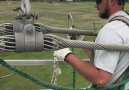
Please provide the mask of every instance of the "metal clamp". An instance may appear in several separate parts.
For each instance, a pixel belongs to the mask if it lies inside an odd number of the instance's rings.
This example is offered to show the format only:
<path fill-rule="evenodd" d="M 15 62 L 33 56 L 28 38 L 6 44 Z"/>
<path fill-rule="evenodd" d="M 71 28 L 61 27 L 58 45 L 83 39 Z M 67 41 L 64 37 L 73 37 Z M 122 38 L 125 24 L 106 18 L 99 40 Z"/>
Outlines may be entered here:
<path fill-rule="evenodd" d="M 16 46 L 16 50 L 14 51 L 19 52 L 27 52 L 42 51 L 44 47 L 44 40 L 43 33 L 39 31 L 36 31 L 34 24 L 34 22 L 37 18 L 38 20 L 38 13 L 35 13 L 34 15 L 29 11 L 31 10 L 30 5 L 30 1 L 28 0 L 21 0 L 21 6 L 20 8 L 16 8 L 15 11 L 19 12 L 18 13 L 16 20 L 13 23 L 13 31 L 15 35 Z"/>
<path fill-rule="evenodd" d="M 34 25 L 30 24 L 25 24 L 25 25 L 22 23 L 18 21 L 14 21 L 16 22 L 13 22 L 13 29 L 15 36 L 16 40 L 15 38 L 16 42 L 16 52 L 31 52 L 38 51 L 42 51 L 44 47 L 44 41 L 43 43 L 44 39 L 43 34 L 44 33 L 36 31 Z"/>

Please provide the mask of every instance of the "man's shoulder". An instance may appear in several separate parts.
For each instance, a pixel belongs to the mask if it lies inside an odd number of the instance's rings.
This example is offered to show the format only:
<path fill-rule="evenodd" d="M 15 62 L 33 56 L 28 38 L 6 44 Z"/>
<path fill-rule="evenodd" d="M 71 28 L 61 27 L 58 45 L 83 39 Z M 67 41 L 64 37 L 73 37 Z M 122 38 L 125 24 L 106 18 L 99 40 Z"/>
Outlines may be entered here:
<path fill-rule="evenodd" d="M 121 26 L 123 28 L 129 26 L 129 15 L 127 14 L 123 15 L 119 15 L 115 16 L 111 19 L 110 19 L 106 25 L 104 27 L 108 28 L 117 29 L 121 29 Z"/>
<path fill-rule="evenodd" d="M 129 15 L 126 11 L 120 10 L 122 11 L 118 11 L 110 16 L 107 21 L 107 22 L 116 21 L 118 21 L 114 19 L 116 18 L 125 18 L 129 19 Z M 121 19 L 119 19 L 119 20 L 120 20 Z"/>

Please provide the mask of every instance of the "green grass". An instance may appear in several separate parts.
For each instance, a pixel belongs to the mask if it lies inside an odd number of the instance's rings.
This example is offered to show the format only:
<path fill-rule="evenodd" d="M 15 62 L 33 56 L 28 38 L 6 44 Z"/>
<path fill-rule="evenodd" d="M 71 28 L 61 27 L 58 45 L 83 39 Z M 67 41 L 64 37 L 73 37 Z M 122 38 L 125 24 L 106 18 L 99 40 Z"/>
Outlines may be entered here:
<path fill-rule="evenodd" d="M 95 7 L 94 9 L 95 3 L 93 2 L 86 2 L 62 3 L 51 3 L 43 2 L 45 3 L 39 2 L 31 2 L 31 6 L 32 12 L 33 12 L 37 11 L 39 14 L 40 15 L 38 20 L 34 23 L 42 23 L 50 26 L 59 27 L 68 27 L 68 22 L 67 17 L 70 12 L 73 16 L 75 28 L 93 30 L 99 31 L 100 28 L 104 25 L 105 21 L 106 20 L 102 20 L 98 17 L 98 13 L 96 9 Z M 6 78 L 4 79 L 0 79 L 0 90 L 5 90 L 5 88 L 10 88 L 13 90 L 36 90 L 44 88 L 40 86 L 25 78 L 24 78 L 17 74 L 16 74 L 12 77 Z M 53 69 L 53 66 L 43 66 L 39 65 L 41 66 L 16 66 L 16 68 L 27 72 L 37 78 L 43 81 L 50 83 L 51 81 Z M 52 59 L 53 57 L 53 51 L 44 51 L 42 52 L 37 52 L 17 53 L 13 53 L 15 52 L 7 53 L 0 53 L 0 57 L 4 59 L 48 59 Z M 11 2 L 8 4 L 7 4 L 4 2 L 0 2 L 0 23 L 13 23 L 11 22 L 15 20 L 16 13 L 12 11 L 14 7 L 20 6 L 20 2 Z M 72 67 L 68 65 L 61 65 L 63 66 L 58 66 L 61 68 L 62 72 L 62 74 L 58 76 L 57 84 L 66 87 L 72 87 L 73 82 L 71 81 L 73 80 L 72 73 Z M 86 80 L 84 80 L 77 72 L 76 75 L 76 87 L 78 88 L 82 88 L 87 86 L 91 83 Z M 87 58 L 82 49 L 76 48 L 74 51 L 76 55 L 80 56 L 79 57 L 84 59 Z M 13 72 L 1 66 L 0 69 L 0 76 L 1 76 L 13 73 Z M 88 36 L 84 39 L 87 40 L 93 41 L 95 37 L 88 37 Z M 125 8 L 126 8 L 127 11 L 129 11 L 128 4 L 128 2 Z M 95 30 L 94 28 L 94 24 L 92 23 L 95 23 Z"/>
<path fill-rule="evenodd" d="M 67 17 L 70 12 L 73 16 L 74 22 L 76 28 L 85 29 L 93 29 L 84 25 L 89 22 L 84 23 L 86 19 L 87 16 L 85 16 L 85 4 L 87 3 L 52 3 L 54 4 L 46 3 L 41 3 L 31 2 L 32 11 L 34 12 L 36 11 L 38 12 L 40 16 L 36 23 L 42 23 L 50 26 L 59 27 L 68 27 L 68 22 Z M 42 87 L 23 77 L 17 74 L 16 74 L 12 77 L 6 78 L 4 79 L 0 79 L 0 90 L 4 90 L 6 88 L 10 88 L 13 90 L 36 90 L 41 89 L 46 87 Z M 25 71 L 30 74 L 39 79 L 48 83 L 50 83 L 52 78 L 53 68 L 53 66 L 17 66 L 18 69 Z M 4 59 L 29 59 L 27 60 L 34 59 L 52 59 L 53 57 L 53 51 L 44 51 L 42 52 L 36 52 L 18 53 L 13 53 L 15 52 L 9 53 L 0 53 L 0 57 Z M 17 6 L 19 6 L 19 2 L 13 2 L 7 6 L 5 2 L 1 2 L 0 9 L 1 14 L 0 19 L 0 23 L 10 23 L 15 20 L 16 13 L 12 11 L 13 8 Z M 58 76 L 57 84 L 61 86 L 68 87 L 72 87 L 73 83 L 73 78 L 72 74 L 73 70 L 71 66 L 67 65 L 62 65 L 64 66 L 58 66 L 61 68 L 62 72 L 62 74 Z M 76 74 L 76 84 L 75 84 L 77 88 L 81 88 L 85 87 L 90 84 L 90 83 L 85 80 L 77 73 Z M 0 67 L 0 76 L 1 76 L 13 73 L 13 72 L 3 67 Z M 86 58 L 86 56 L 83 52 L 82 49 L 75 49 L 75 53 L 82 58 Z M 6 9 L 5 7 L 2 7 L 6 5 Z M 86 17 L 85 18 L 85 19 L 82 18 Z"/>

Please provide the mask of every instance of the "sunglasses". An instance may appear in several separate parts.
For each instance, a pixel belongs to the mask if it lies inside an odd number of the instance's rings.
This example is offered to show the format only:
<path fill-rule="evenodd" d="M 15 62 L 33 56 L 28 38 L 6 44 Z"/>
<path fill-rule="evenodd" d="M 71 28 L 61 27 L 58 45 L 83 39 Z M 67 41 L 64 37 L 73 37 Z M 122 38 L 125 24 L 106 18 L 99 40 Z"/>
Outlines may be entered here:
<path fill-rule="evenodd" d="M 102 1 L 103 0 L 96 0 L 96 4 L 99 5 Z"/>

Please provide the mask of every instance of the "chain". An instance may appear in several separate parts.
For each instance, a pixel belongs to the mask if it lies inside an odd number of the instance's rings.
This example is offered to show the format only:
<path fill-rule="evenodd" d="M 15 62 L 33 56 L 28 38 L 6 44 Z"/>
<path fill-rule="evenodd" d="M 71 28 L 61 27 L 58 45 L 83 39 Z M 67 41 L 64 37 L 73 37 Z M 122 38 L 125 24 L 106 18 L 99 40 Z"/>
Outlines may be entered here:
<path fill-rule="evenodd" d="M 56 85 L 57 83 L 56 84 L 57 80 L 57 77 L 60 73 L 61 75 L 61 70 L 58 65 L 58 60 L 55 56 L 54 58 L 53 67 L 54 69 L 52 78 L 51 83 L 51 84 Z"/>

